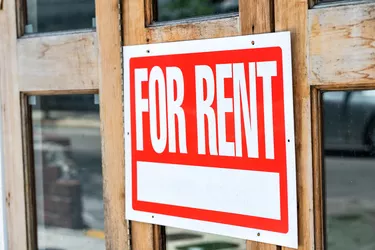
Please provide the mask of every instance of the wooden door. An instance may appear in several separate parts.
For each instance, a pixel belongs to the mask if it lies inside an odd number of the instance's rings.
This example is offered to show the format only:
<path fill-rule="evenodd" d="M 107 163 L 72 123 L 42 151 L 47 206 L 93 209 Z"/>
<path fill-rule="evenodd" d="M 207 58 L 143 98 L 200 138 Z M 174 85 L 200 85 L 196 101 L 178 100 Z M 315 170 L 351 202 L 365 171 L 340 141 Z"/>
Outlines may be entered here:
<path fill-rule="evenodd" d="M 374 49 L 373 45 L 375 25 L 374 18 L 374 1 L 355 1 L 261 0 L 239 0 L 239 13 L 165 22 L 157 22 L 156 1 L 130 0 L 120 0 L 120 9 L 116 9 L 117 1 L 112 0 L 101 3 L 102 15 L 107 17 L 106 22 L 99 22 L 99 35 L 102 63 L 101 100 L 104 143 L 103 150 L 111 182 L 107 186 L 107 234 L 116 239 L 113 249 L 165 249 L 165 233 L 163 227 L 130 221 L 123 224 L 115 223 L 119 221 L 124 222 L 124 178 L 123 134 L 121 58 L 118 52 L 121 46 L 211 38 L 280 31 L 292 31 L 292 52 L 295 116 L 299 237 L 299 249 L 324 249 L 324 215 L 321 167 L 322 159 L 321 141 L 322 136 L 320 98 L 321 91 L 330 89 L 369 88 L 374 86 Z M 274 249 L 287 248 L 248 241 L 246 249 Z M 120 29 L 108 29 L 109 23 L 115 27 L 119 15 L 121 20 Z"/>
<path fill-rule="evenodd" d="M 314 200 L 313 210 L 314 222 L 314 243 L 316 249 L 333 249 L 328 240 L 330 236 L 328 219 L 330 219 L 329 213 L 331 209 L 328 198 L 331 190 L 329 168 L 333 165 L 327 160 L 328 156 L 326 148 L 329 144 L 329 135 L 323 133 L 329 133 L 329 120 L 335 121 L 336 117 L 340 118 L 340 126 L 336 126 L 336 136 L 345 139 L 340 141 L 341 146 L 349 145 L 354 155 L 345 158 L 341 156 L 341 160 L 350 162 L 355 159 L 354 163 L 349 163 L 351 169 L 357 169 L 359 173 L 362 164 L 367 164 L 366 159 L 361 157 L 355 150 L 353 145 L 359 143 L 366 149 L 368 142 L 365 130 L 372 118 L 363 118 L 363 115 L 373 113 L 372 107 L 362 104 L 366 97 L 362 94 L 370 94 L 375 87 L 375 49 L 373 45 L 375 37 L 375 1 L 347 1 L 325 2 L 316 4 L 308 11 L 307 26 L 307 61 L 308 69 L 307 76 L 311 101 L 310 114 L 312 138 L 312 160 L 313 192 L 312 196 Z M 337 112 L 330 117 L 327 116 L 332 109 L 329 109 L 329 103 L 323 97 L 330 95 L 340 96 L 340 94 L 344 94 L 343 104 L 335 106 Z M 367 233 L 372 229 L 363 231 L 356 225 L 358 232 Z M 356 182 L 366 182 L 358 178 L 352 178 Z M 359 240 L 355 247 L 359 249 L 361 244 Z M 345 168 L 345 164 L 341 164 L 341 173 Z M 353 135 L 361 134 L 352 140 Z M 350 239 L 355 235 L 346 235 Z M 359 190 L 364 193 L 366 188 Z M 341 182 L 346 182 L 340 176 Z M 370 157 L 369 164 L 373 164 Z M 340 206 L 345 208 L 345 203 Z M 344 237 L 340 241 L 345 242 Z"/>
<path fill-rule="evenodd" d="M 288 30 L 292 32 L 294 84 L 295 98 L 295 107 L 297 148 L 299 214 L 300 242 L 300 249 L 313 249 L 314 241 L 312 169 L 312 158 L 311 137 L 310 88 L 308 84 L 306 55 L 307 51 L 307 35 L 308 1 L 278 0 L 273 1 L 263 0 L 239 0 L 239 13 L 228 14 L 165 22 L 158 22 L 156 1 L 130 0 L 124 0 L 120 2 L 121 9 L 116 9 L 117 0 L 99 2 L 103 17 L 107 17 L 104 23 L 99 21 L 98 28 L 101 56 L 102 76 L 100 89 L 104 144 L 103 151 L 108 170 L 107 175 L 112 177 L 108 181 L 106 194 L 107 206 L 107 234 L 117 239 L 115 244 L 110 247 L 114 249 L 125 249 L 147 250 L 165 249 L 165 232 L 163 227 L 131 221 L 120 225 L 118 221 L 124 222 L 124 153 L 123 135 L 121 58 L 117 51 L 121 51 L 121 45 L 132 45 L 234 36 Z M 248 241 L 246 249 L 276 249 L 280 247 Z M 110 23 L 114 28 L 118 21 L 118 16 L 121 17 L 121 29 L 107 29 Z"/>
<path fill-rule="evenodd" d="M 102 142 L 106 249 L 156 250 L 165 248 L 165 232 L 164 227 L 125 220 L 124 162 L 122 80 L 122 45 L 129 45 L 211 38 L 281 31 L 291 31 L 294 93 L 299 235 L 299 249 L 324 249 L 324 220 L 322 164 L 321 92 L 328 90 L 370 88 L 375 88 L 374 55 L 375 5 L 374 1 L 340 1 L 334 2 L 311 0 L 239 0 L 239 12 L 202 17 L 157 23 L 156 0 L 96 0 L 97 29 L 64 33 L 53 33 L 25 35 L 25 18 L 27 11 L 23 1 L 13 0 L 0 0 L 0 87 L 4 142 L 4 160 L 6 167 L 6 195 L 9 249 L 31 249 L 35 246 L 28 192 L 27 164 L 29 155 L 25 119 L 25 97 L 32 95 L 78 93 L 100 93 L 100 103 Z M 281 247 L 248 241 L 246 249 L 280 249 Z"/>
<path fill-rule="evenodd" d="M 78 7 L 74 1 L 67 4 L 57 1 L 35 1 L 1 0 L 0 5 L 0 91 L 2 122 L 3 148 L 5 172 L 7 243 L 8 249 L 36 249 L 37 241 L 34 188 L 32 166 L 32 143 L 29 130 L 31 121 L 28 102 L 28 97 L 38 95 L 82 94 L 97 94 L 99 89 L 99 57 L 95 21 L 95 1 L 81 1 Z"/>

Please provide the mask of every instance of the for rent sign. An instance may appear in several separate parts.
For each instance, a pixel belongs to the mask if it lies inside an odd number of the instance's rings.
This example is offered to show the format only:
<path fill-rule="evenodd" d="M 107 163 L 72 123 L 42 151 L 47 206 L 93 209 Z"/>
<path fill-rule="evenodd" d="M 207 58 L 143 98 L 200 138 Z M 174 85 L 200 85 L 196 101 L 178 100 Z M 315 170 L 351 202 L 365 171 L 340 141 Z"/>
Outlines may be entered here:
<path fill-rule="evenodd" d="M 268 34 L 137 46 L 124 47 L 124 108 L 126 179 L 126 219 L 202 231 L 293 247 L 297 247 L 297 220 L 293 108 L 290 37 L 288 32 Z"/>

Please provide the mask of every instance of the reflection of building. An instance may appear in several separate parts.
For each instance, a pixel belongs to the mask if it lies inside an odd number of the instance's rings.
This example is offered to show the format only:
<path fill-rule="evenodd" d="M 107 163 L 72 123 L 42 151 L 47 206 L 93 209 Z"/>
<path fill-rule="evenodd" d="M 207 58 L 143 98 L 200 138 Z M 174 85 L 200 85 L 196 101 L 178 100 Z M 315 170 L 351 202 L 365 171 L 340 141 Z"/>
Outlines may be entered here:
<path fill-rule="evenodd" d="M 84 227 L 82 215 L 82 190 L 80 181 L 75 178 L 73 169 L 74 165 L 71 158 L 70 142 L 69 138 L 53 136 L 44 136 L 34 141 L 34 150 L 36 181 L 36 201 L 38 205 L 37 214 L 38 223 L 48 226 L 76 229 L 80 229 Z"/>

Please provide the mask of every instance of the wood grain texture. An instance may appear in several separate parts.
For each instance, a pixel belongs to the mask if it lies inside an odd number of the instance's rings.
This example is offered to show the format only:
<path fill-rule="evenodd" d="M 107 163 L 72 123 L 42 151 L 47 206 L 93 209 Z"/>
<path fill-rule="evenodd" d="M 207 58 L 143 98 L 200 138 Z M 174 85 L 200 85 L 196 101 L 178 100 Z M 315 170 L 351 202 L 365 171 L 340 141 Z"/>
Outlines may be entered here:
<path fill-rule="evenodd" d="M 26 0 L 16 0 L 16 6 L 17 24 L 16 22 L 17 28 L 17 36 L 20 37 L 24 35 L 24 31 L 27 20 Z M 1 0 L 0 0 L 0 2 L 3 1 Z M 1 6 L 1 3 L 0 4 Z"/>
<path fill-rule="evenodd" d="M 257 242 L 247 241 L 246 244 L 246 250 L 279 250 L 280 248 L 279 246 L 262 243 Z"/>
<path fill-rule="evenodd" d="M 5 182 L 6 208 L 8 239 L 8 250 L 26 250 L 28 245 L 27 238 L 25 200 L 24 174 L 23 163 L 21 128 L 20 96 L 17 87 L 17 77 L 16 46 L 17 31 L 16 22 L 16 7 L 15 0 L 5 0 L 2 11 L 0 12 L 0 94 L 2 127 L 3 143 L 3 160 L 5 168 Z"/>
<path fill-rule="evenodd" d="M 313 170 L 314 204 L 315 240 L 315 250 L 324 250 L 324 232 L 323 227 L 324 223 L 323 204 L 324 200 L 323 181 L 323 171 L 322 167 L 323 163 L 323 146 L 322 141 L 323 137 L 322 108 L 321 92 L 317 88 L 313 88 L 311 93 L 312 103 L 312 134 L 313 156 Z"/>
<path fill-rule="evenodd" d="M 239 3 L 240 14 L 241 34 L 244 35 L 253 34 L 268 33 L 273 31 L 274 26 L 274 22 L 273 17 L 274 17 L 273 8 L 273 1 L 265 0 L 240 0 Z M 275 245 L 261 243 L 253 241 L 246 241 L 246 250 L 276 250 L 279 248 Z"/>
<path fill-rule="evenodd" d="M 125 188 L 124 178 L 125 174 L 124 163 L 123 120 L 122 110 L 123 106 L 122 97 L 122 75 L 121 52 L 121 36 L 119 16 L 118 0 L 96 0 L 96 7 L 97 28 L 100 56 L 99 78 L 101 131 L 102 149 L 103 182 L 104 194 L 105 234 L 107 250 L 130 250 L 128 223 L 125 219 Z"/>
<path fill-rule="evenodd" d="M 21 94 L 21 113 L 22 143 L 23 147 L 22 149 L 24 160 L 23 166 L 25 174 L 24 173 L 25 189 L 25 195 L 26 217 L 26 221 L 28 244 L 28 249 L 38 249 L 37 238 L 37 214 L 36 210 L 37 210 L 35 182 L 35 170 L 34 166 L 33 139 L 32 113 L 31 107 L 28 103 L 28 99 L 26 95 Z"/>
<path fill-rule="evenodd" d="M 145 34 L 145 19 L 146 21 L 145 12 L 145 6 L 143 0 L 121 0 L 122 4 L 122 34 L 124 45 L 131 45 L 142 44 L 146 43 Z M 131 249 L 144 250 L 155 250 L 154 231 L 154 226 L 150 224 L 131 221 Z M 116 123 L 123 123 L 123 114 L 121 109 L 121 113 L 117 113 L 117 118 Z M 117 100 L 113 100 L 122 104 L 122 97 Z M 121 131 L 118 131 L 118 134 L 123 134 L 123 129 L 121 126 Z M 121 136 L 121 142 L 123 145 L 123 136 Z"/>
<path fill-rule="evenodd" d="M 95 31 L 86 33 L 79 33 L 64 35 L 41 36 L 19 39 L 17 43 L 18 66 L 19 80 L 19 89 L 23 92 L 41 91 L 62 90 L 78 90 L 99 89 L 98 66 L 98 58 L 97 39 Z"/>
<path fill-rule="evenodd" d="M 137 249 L 142 250 L 157 250 L 155 247 L 155 242 L 157 239 L 154 234 L 154 225 L 150 224 L 143 223 L 131 221 L 131 249 L 133 250 Z"/>
<path fill-rule="evenodd" d="M 171 24 L 164 26 L 150 27 L 146 29 L 146 39 L 143 43 L 152 43 L 180 41 L 189 40 L 214 38 L 231 36 L 235 36 L 240 34 L 239 29 L 239 17 L 230 17 L 226 18 L 205 21 L 186 23 Z"/>
<path fill-rule="evenodd" d="M 308 0 L 275 0 L 275 31 L 291 31 L 292 51 L 293 91 L 294 93 L 294 106 L 296 149 L 297 192 L 298 208 L 298 212 L 299 250 L 310 250 L 314 248 L 314 229 L 313 206 L 312 158 L 311 135 L 311 100 L 310 87 L 307 80 L 307 22 Z"/>
<path fill-rule="evenodd" d="M 241 29 L 242 35 L 252 34 L 256 34 L 270 32 L 274 30 L 274 17 L 273 4 L 273 0 L 239 0 L 240 10 L 240 19 Z"/>
<path fill-rule="evenodd" d="M 309 10 L 308 26 L 309 30 L 309 60 L 310 64 L 309 77 L 309 81 L 311 85 L 329 84 L 333 85 L 338 84 L 342 84 L 375 83 L 375 3 L 318 9 Z"/>
<path fill-rule="evenodd" d="M 147 26 L 153 23 L 156 17 L 155 15 L 157 10 L 156 1 L 152 0 L 144 0 L 145 18 L 145 25 Z"/>

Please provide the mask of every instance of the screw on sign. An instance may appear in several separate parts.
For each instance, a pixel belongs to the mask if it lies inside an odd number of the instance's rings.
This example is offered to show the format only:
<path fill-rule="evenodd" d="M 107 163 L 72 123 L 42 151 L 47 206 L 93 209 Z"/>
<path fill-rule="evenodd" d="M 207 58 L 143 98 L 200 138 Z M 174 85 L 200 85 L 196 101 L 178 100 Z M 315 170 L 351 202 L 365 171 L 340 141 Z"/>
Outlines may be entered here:
<path fill-rule="evenodd" d="M 295 152 L 293 143 L 287 143 L 294 138 L 293 102 L 290 45 L 290 34 L 286 32 L 259 35 L 124 47 L 124 117 L 126 173 L 126 219 L 219 234 L 297 248 L 296 182 L 295 177 Z M 256 41 L 253 46 L 248 41 Z"/>

